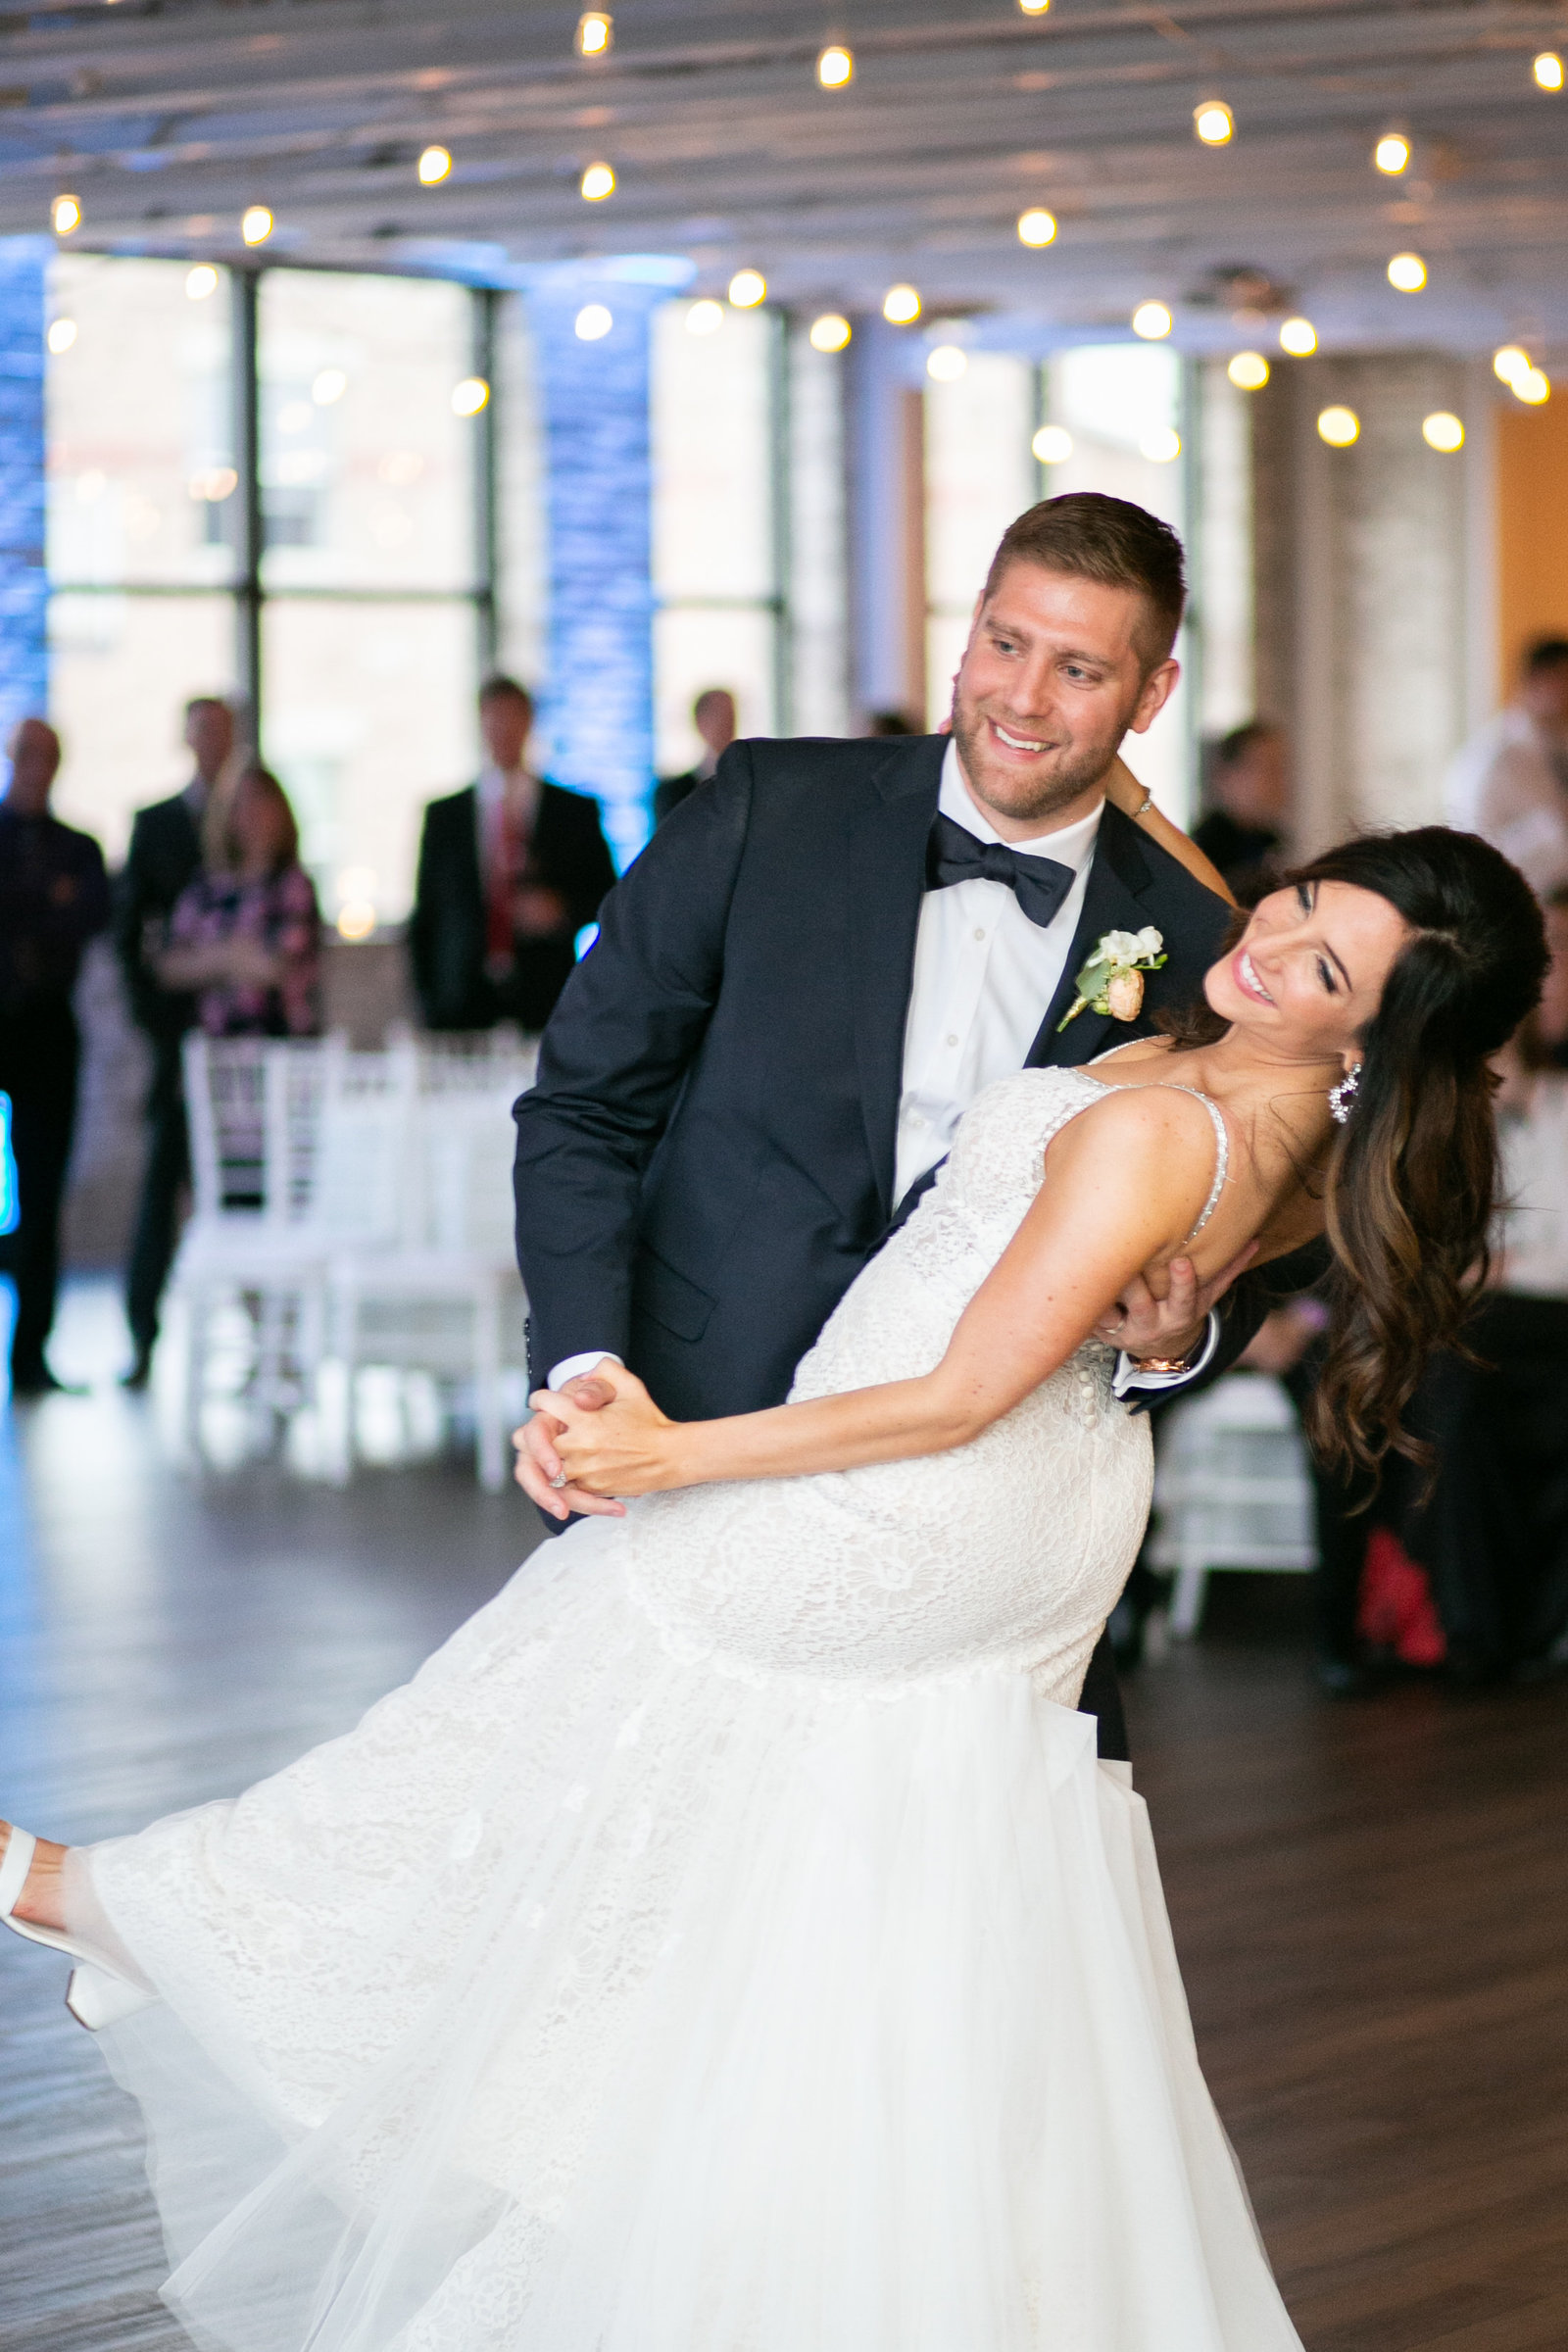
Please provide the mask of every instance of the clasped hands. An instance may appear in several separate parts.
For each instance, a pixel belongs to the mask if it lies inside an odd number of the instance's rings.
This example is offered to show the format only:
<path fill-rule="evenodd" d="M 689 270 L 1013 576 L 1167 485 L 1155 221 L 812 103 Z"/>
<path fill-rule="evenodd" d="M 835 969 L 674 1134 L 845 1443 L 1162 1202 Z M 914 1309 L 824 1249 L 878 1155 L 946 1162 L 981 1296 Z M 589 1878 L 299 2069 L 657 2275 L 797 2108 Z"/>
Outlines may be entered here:
<path fill-rule="evenodd" d="M 529 1396 L 534 1418 L 514 1433 L 516 1481 L 543 1511 L 564 1521 L 571 1514 L 624 1516 L 623 1503 L 613 1497 L 648 1493 L 670 1484 L 668 1448 L 660 1439 L 675 1426 L 655 1403 L 641 1380 L 609 1357 L 595 1373 L 574 1378 L 559 1391 L 541 1390 Z"/>

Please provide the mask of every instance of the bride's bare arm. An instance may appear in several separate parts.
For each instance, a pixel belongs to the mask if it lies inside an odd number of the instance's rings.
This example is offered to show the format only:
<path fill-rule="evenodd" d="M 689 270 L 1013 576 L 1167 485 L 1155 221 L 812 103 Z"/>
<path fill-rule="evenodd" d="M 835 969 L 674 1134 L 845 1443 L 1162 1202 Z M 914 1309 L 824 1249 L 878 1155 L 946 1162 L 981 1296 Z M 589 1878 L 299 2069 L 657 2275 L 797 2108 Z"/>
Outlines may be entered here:
<path fill-rule="evenodd" d="M 541 1396 L 539 1406 L 565 1423 L 557 1447 L 572 1484 L 601 1494 L 621 1496 L 718 1481 L 802 1475 L 925 1455 L 967 1443 L 1021 1400 L 1079 1347 L 1130 1278 L 1179 1249 L 1200 1211 L 1212 1180 L 1214 1139 L 1207 1113 L 1188 1097 L 1162 1088 L 1113 1092 L 1061 1131 L 1050 1147 L 1044 1184 L 1014 1238 L 961 1316 L 940 1365 L 922 1377 L 720 1420 L 681 1424 L 666 1420 L 631 1376 L 606 1370 L 617 1391 L 616 1403 L 586 1413 L 563 1396 Z"/>
<path fill-rule="evenodd" d="M 1105 797 L 1143 829 L 1208 890 L 1234 905 L 1234 896 L 1221 874 L 1186 832 L 1182 831 L 1158 809 L 1119 756 L 1106 778 Z"/>

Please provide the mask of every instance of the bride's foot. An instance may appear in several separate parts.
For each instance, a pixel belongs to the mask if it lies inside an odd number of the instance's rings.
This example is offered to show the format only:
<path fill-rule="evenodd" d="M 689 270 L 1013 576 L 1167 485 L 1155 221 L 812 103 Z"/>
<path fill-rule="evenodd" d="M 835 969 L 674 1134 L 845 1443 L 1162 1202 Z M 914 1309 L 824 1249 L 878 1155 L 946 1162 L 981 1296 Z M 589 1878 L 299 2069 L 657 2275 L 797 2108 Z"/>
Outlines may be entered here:
<path fill-rule="evenodd" d="M 62 1893 L 62 1868 L 68 1847 L 39 1839 L 22 1893 L 16 1898 L 13 1909 L 18 1921 L 63 1934 L 66 1924 Z M 0 1865 L 4 1860 L 12 1835 L 11 1825 L 0 1822 Z"/>

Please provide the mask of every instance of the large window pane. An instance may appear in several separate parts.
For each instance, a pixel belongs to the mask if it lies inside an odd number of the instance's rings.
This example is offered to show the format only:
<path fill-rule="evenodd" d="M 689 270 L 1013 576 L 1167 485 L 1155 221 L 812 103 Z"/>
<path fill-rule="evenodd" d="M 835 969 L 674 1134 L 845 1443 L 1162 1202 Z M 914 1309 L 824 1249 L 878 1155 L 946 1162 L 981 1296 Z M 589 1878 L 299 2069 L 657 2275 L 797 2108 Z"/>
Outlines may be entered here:
<path fill-rule="evenodd" d="M 736 698 L 739 733 L 744 737 L 773 732 L 774 678 L 773 673 L 774 620 L 767 610 L 739 608 L 716 611 L 680 606 L 658 612 L 655 623 L 656 760 L 661 774 L 686 772 L 706 753 L 691 716 L 696 696 L 709 687 L 726 687 Z"/>
<path fill-rule="evenodd" d="M 235 619 L 228 596 L 56 595 L 51 601 L 51 716 L 62 734 L 64 760 L 54 802 L 61 818 L 94 833 L 113 861 L 122 858 L 135 808 L 182 786 L 190 774 L 189 755 L 182 749 L 183 704 L 195 694 L 232 691 Z"/>
<path fill-rule="evenodd" d="M 444 282 L 270 270 L 262 279 L 260 307 L 261 454 L 266 587 L 274 591 L 294 586 L 452 588 L 469 586 L 473 576 L 473 462 L 478 425 L 453 412 L 454 389 L 472 372 L 472 299 L 466 289 Z"/>
<path fill-rule="evenodd" d="M 61 583 L 139 581 L 201 587 L 231 577 L 228 519 L 234 500 L 227 275 L 203 265 L 61 253 L 51 264 L 47 389 L 49 455 L 48 561 L 52 578 Z"/>
<path fill-rule="evenodd" d="M 1049 467 L 1049 494 L 1093 490 L 1139 504 L 1185 532 L 1184 467 L 1180 460 L 1181 365 L 1178 355 L 1163 346 L 1115 344 L 1078 347 L 1053 358 L 1048 373 L 1050 420 L 1066 428 L 1072 440 L 1071 455 Z M 1186 823 L 1191 801 L 1192 756 L 1189 692 L 1185 680 L 1144 736 L 1128 736 L 1122 750 L 1130 768 L 1176 823 Z"/>
<path fill-rule="evenodd" d="M 546 463 L 534 346 L 525 305 L 519 296 L 508 295 L 500 305 L 497 337 L 496 392 L 498 577 L 497 582 L 498 662 L 501 668 L 532 686 L 543 677 L 548 620 L 548 550 L 546 526 Z"/>
<path fill-rule="evenodd" d="M 677 303 L 662 306 L 653 318 L 651 416 L 654 480 L 653 560 L 655 591 L 663 602 L 766 600 L 776 588 L 772 526 L 771 368 L 776 320 L 764 312 L 740 312 L 710 303 Z"/>
<path fill-rule="evenodd" d="M 330 918 L 346 899 L 369 899 L 381 920 L 400 919 L 409 910 L 422 804 L 470 780 L 476 770 L 474 622 L 465 603 L 379 605 L 281 599 L 264 608 L 264 750 L 290 793 L 301 826 L 303 851 Z"/>
<path fill-rule="evenodd" d="M 1030 448 L 1035 403 L 1034 370 L 1027 361 L 1004 354 L 971 353 L 965 372 L 955 381 L 930 383 L 924 395 L 924 454 L 926 490 L 927 672 L 928 720 L 934 726 L 949 714 L 954 674 L 966 643 L 972 609 L 1003 531 L 1035 499 L 1035 469 Z"/>

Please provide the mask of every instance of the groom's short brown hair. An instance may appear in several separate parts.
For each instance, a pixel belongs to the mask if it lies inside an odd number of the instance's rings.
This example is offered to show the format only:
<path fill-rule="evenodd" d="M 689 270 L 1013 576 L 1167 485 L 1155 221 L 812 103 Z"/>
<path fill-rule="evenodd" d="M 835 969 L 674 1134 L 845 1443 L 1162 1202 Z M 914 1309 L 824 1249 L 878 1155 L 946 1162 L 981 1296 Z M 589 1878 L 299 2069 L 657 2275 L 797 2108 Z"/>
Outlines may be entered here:
<path fill-rule="evenodd" d="M 1140 636 L 1147 670 L 1168 657 L 1182 619 L 1187 595 L 1182 541 L 1170 526 L 1135 504 L 1097 492 L 1067 493 L 1036 504 L 1016 518 L 1003 535 L 987 576 L 983 598 L 990 600 L 1007 567 L 1017 562 L 1142 592 L 1150 608 L 1151 624 Z"/>

